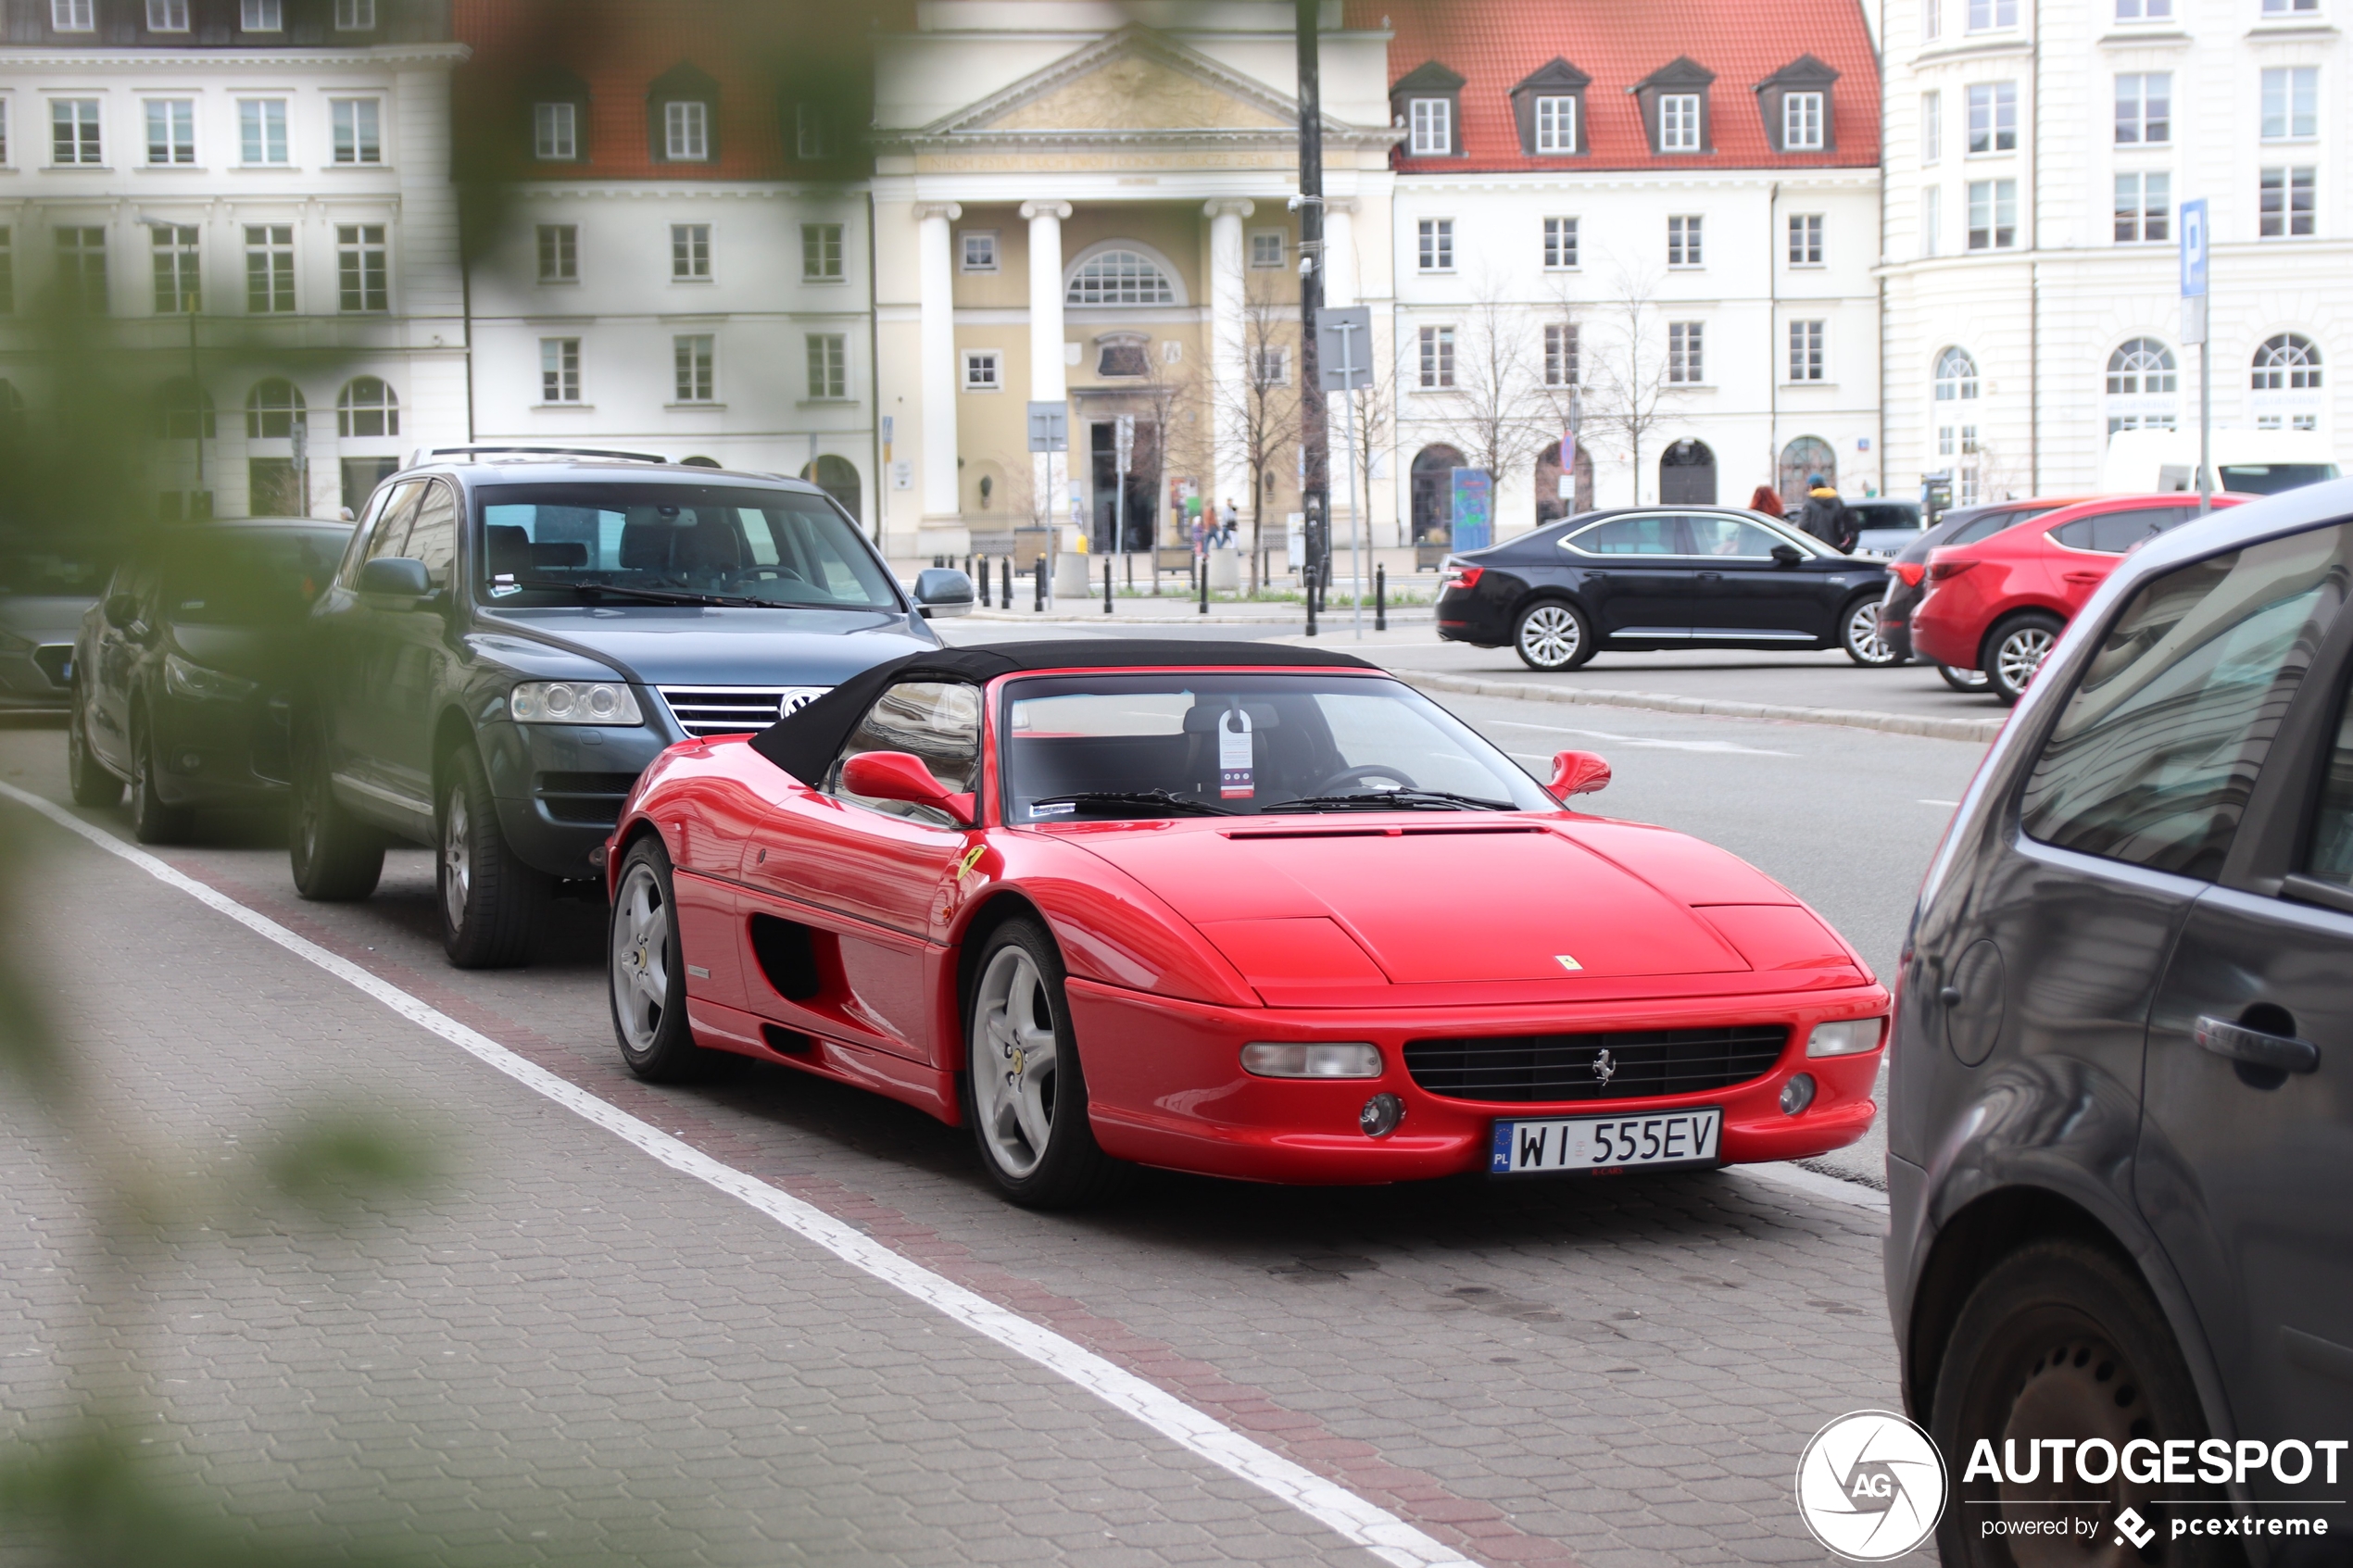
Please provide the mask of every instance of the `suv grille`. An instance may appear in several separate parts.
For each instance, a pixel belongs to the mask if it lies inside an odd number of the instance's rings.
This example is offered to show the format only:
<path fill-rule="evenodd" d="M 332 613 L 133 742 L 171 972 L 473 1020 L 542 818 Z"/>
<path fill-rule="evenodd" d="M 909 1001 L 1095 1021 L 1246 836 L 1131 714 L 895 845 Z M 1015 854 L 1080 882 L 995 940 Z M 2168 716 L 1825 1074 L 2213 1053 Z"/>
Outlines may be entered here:
<path fill-rule="evenodd" d="M 688 736 L 698 737 L 748 734 L 765 729 L 785 713 L 794 711 L 831 688 L 824 687 L 661 686 L 658 688 L 674 718 Z"/>
<path fill-rule="evenodd" d="M 1408 1073 L 1418 1086 L 1434 1095 L 1463 1099 L 1515 1103 L 1640 1098 L 1707 1091 L 1744 1083 L 1769 1072 L 1785 1047 L 1790 1031 L 1784 1024 L 1409 1041 L 1404 1051 Z M 1604 1050 L 1610 1056 L 1606 1079 L 1596 1068 Z"/>

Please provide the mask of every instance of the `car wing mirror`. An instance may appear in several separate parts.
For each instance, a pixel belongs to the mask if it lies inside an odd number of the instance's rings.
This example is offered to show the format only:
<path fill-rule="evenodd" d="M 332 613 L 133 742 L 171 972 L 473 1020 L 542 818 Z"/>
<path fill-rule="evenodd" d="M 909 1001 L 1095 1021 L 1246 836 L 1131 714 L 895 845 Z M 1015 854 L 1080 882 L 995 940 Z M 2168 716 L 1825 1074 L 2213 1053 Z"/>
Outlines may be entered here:
<path fill-rule="evenodd" d="M 357 590 L 363 594 L 422 599 L 433 593 L 429 571 L 424 562 L 411 558 L 380 557 L 365 561 L 357 579 Z"/>
<path fill-rule="evenodd" d="M 842 790 L 854 796 L 927 806 L 949 813 L 962 824 L 974 821 L 975 799 L 974 794 L 954 792 L 937 779 L 921 759 L 905 752 L 877 751 L 862 753 L 849 759 L 843 766 L 840 780 Z"/>
<path fill-rule="evenodd" d="M 1772 559 L 1780 567 L 1795 567 L 1805 559 L 1804 554 L 1794 546 L 1784 543 L 1775 545 L 1769 552 Z"/>
<path fill-rule="evenodd" d="M 1612 781 L 1612 770 L 1607 761 L 1598 754 L 1587 751 L 1565 750 L 1556 754 L 1554 759 L 1554 775 L 1547 787 L 1554 797 L 1565 803 L 1577 795 L 1600 792 Z"/>
<path fill-rule="evenodd" d="M 970 577 L 963 571 L 949 568 L 927 568 L 918 573 L 912 594 L 918 614 L 925 618 L 963 616 L 972 613 L 975 604 L 975 589 Z"/>

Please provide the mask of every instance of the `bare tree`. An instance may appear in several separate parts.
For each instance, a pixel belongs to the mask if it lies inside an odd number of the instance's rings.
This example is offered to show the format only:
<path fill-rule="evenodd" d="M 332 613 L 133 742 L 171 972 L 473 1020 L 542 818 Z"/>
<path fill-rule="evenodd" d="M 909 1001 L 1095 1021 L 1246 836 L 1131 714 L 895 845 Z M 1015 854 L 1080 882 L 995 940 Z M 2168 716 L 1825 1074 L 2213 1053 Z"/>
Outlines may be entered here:
<path fill-rule="evenodd" d="M 1466 453 L 1471 466 L 1485 470 L 1497 486 L 1531 461 L 1550 438 L 1538 358 L 1530 353 L 1526 307 L 1506 299 L 1492 277 L 1482 279 L 1463 324 L 1455 332 L 1453 393 L 1441 423 L 1449 441 Z"/>
<path fill-rule="evenodd" d="M 1295 302 L 1279 299 L 1267 273 L 1250 275 L 1242 309 L 1242 374 L 1238 382 L 1213 382 L 1215 420 L 1229 449 L 1216 453 L 1219 467 L 1237 466 L 1248 473 L 1251 494 L 1251 591 L 1258 590 L 1267 475 L 1281 456 L 1297 445 L 1301 430 L 1302 390 L 1297 384 L 1298 309 Z"/>
<path fill-rule="evenodd" d="M 1372 535 L 1365 517 L 1371 506 L 1373 474 L 1377 458 L 1392 438 L 1397 418 L 1397 369 L 1394 358 L 1384 360 L 1376 354 L 1368 384 L 1343 395 L 1353 409 L 1353 441 L 1351 456 L 1356 482 L 1356 504 L 1365 548 L 1374 548 Z M 1350 425 L 1342 418 L 1330 421 L 1335 435 L 1345 439 Z"/>
<path fill-rule="evenodd" d="M 1131 477 L 1139 481 L 1154 498 L 1154 516 L 1161 517 L 1168 507 L 1167 478 L 1196 466 L 1203 447 L 1200 387 L 1196 377 L 1180 363 L 1166 360 L 1164 348 L 1160 356 L 1148 353 L 1142 379 L 1130 388 L 1130 395 L 1140 407 Z M 1157 583 L 1159 535 L 1157 530 L 1150 546 L 1153 553 L 1153 583 Z"/>
<path fill-rule="evenodd" d="M 1612 295 L 1604 309 L 1608 324 L 1590 358 L 1591 373 L 1584 420 L 1589 427 L 1605 430 L 1624 440 L 1633 478 L 1635 503 L 1640 499 L 1644 439 L 1677 413 L 1685 388 L 1671 380 L 1654 310 L 1655 274 L 1619 270 Z"/>

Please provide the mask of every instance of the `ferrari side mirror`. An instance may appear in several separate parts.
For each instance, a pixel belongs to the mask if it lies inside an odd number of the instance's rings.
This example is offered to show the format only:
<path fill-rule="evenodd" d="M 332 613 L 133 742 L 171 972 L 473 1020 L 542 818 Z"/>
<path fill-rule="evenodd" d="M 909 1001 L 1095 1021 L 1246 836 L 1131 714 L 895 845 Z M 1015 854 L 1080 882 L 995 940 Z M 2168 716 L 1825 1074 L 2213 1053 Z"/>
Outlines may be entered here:
<path fill-rule="evenodd" d="M 842 767 L 841 786 L 847 793 L 873 799 L 891 800 L 931 807 L 948 812 L 961 823 L 973 822 L 975 803 L 973 794 L 952 792 L 931 772 L 923 759 L 905 752 L 875 751 L 854 755 Z"/>
<path fill-rule="evenodd" d="M 1557 753 L 1554 759 L 1554 774 L 1547 788 L 1553 796 L 1565 803 L 1576 795 L 1598 792 L 1608 785 L 1612 778 L 1612 770 L 1606 760 L 1596 753 L 1571 750 Z"/>

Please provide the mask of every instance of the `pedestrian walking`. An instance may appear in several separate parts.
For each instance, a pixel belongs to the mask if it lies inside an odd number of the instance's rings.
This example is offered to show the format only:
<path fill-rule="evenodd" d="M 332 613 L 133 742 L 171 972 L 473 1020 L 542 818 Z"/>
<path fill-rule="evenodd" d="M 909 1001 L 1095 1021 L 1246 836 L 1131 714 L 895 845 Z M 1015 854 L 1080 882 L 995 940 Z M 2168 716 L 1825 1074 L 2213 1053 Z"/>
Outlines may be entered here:
<path fill-rule="evenodd" d="M 1805 532 L 1843 553 L 1851 553 L 1859 532 L 1853 514 L 1833 488 L 1819 473 L 1808 475 L 1808 498 L 1799 514 L 1798 526 Z"/>
<path fill-rule="evenodd" d="M 1221 511 L 1221 538 L 1220 543 L 1223 547 L 1231 547 L 1238 536 L 1238 509 L 1233 500 L 1229 497 L 1224 501 Z"/>
<path fill-rule="evenodd" d="M 1777 518 L 1785 516 L 1785 508 L 1778 493 L 1771 485 L 1758 484 L 1753 493 L 1749 505 L 1749 509 Z"/>

